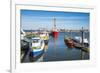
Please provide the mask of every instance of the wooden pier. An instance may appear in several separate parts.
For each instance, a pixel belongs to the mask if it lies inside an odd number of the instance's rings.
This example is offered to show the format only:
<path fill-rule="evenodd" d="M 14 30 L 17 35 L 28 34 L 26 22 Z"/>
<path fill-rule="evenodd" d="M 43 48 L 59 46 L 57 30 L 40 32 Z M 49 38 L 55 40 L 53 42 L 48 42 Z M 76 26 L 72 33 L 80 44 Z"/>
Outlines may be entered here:
<path fill-rule="evenodd" d="M 70 37 L 66 37 L 65 35 L 64 41 L 66 45 L 70 48 L 72 48 L 81 49 L 81 50 L 89 53 L 89 43 L 85 37 L 84 39 L 84 31 L 83 26 L 81 30 L 80 29 L 81 35 L 81 36 L 76 39 L 72 38 L 72 34 L 70 30 Z M 85 41 L 84 42 L 84 40 L 85 40 Z"/>
<path fill-rule="evenodd" d="M 88 47 L 84 45 L 82 46 L 83 45 L 79 43 L 75 43 L 74 41 L 74 47 L 78 49 L 82 49 L 81 50 L 89 53 L 89 47 Z"/>

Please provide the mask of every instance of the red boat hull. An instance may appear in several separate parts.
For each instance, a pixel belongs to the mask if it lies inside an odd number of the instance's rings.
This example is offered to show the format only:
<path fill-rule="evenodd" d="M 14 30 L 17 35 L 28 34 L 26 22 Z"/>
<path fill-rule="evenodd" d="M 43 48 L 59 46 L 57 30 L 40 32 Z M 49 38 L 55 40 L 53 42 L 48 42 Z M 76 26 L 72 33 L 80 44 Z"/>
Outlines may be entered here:
<path fill-rule="evenodd" d="M 53 37 L 56 38 L 58 37 L 58 31 L 53 31 L 52 34 Z"/>

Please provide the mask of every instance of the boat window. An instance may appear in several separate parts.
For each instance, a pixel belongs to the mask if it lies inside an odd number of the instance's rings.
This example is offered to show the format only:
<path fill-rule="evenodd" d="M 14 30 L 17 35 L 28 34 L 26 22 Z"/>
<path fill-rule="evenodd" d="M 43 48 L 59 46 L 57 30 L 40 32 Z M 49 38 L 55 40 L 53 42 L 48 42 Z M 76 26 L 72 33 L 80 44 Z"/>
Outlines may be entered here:
<path fill-rule="evenodd" d="M 34 38 L 33 43 L 38 43 L 39 41 L 39 39 L 35 39 Z"/>
<path fill-rule="evenodd" d="M 24 34 L 22 32 L 21 30 L 21 34 Z"/>

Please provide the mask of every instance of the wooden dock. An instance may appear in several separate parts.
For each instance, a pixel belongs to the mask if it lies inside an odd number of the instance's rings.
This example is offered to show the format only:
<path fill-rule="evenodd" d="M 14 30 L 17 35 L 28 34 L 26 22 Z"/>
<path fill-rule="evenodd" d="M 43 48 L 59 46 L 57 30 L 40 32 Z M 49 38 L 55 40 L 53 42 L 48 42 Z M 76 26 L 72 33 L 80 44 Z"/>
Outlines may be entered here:
<path fill-rule="evenodd" d="M 78 49 L 82 49 L 81 50 L 89 53 L 89 47 L 88 47 L 84 45 L 83 44 L 83 47 L 81 43 L 75 43 L 74 41 L 74 47 Z"/>

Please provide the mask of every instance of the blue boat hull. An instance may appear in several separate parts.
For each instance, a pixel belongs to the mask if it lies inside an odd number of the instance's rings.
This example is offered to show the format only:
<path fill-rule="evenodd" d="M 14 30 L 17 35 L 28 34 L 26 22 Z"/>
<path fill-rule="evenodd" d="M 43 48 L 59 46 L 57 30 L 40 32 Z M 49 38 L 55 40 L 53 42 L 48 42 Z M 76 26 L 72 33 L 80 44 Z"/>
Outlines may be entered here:
<path fill-rule="evenodd" d="M 32 51 L 31 54 L 31 56 L 35 58 L 36 57 L 37 57 L 42 54 L 44 50 L 40 50 L 42 51 L 35 51 L 37 52 Z"/>

